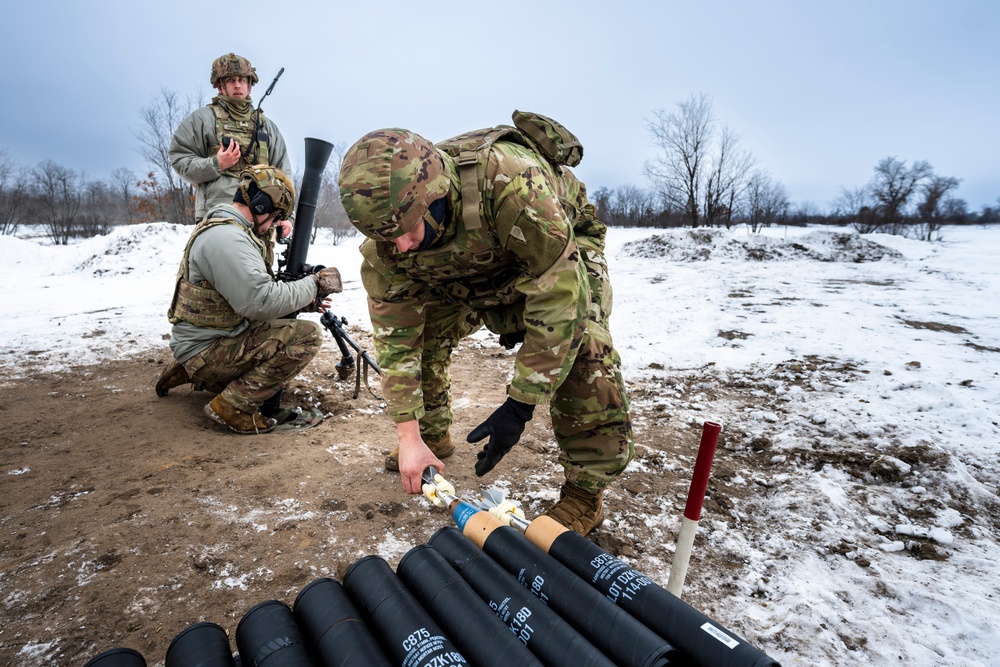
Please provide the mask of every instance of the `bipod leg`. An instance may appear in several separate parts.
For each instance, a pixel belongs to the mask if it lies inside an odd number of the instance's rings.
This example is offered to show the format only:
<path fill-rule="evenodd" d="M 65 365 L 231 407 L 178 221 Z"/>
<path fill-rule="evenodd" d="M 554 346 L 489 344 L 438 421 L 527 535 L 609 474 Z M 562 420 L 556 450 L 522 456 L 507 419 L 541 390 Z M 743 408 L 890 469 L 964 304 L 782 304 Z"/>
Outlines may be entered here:
<path fill-rule="evenodd" d="M 358 398 L 359 394 L 361 379 L 363 360 L 360 355 L 356 357 L 355 379 L 356 379 L 353 397 L 354 399 Z M 366 387 L 367 385 L 367 372 L 365 368 L 365 375 Z"/>

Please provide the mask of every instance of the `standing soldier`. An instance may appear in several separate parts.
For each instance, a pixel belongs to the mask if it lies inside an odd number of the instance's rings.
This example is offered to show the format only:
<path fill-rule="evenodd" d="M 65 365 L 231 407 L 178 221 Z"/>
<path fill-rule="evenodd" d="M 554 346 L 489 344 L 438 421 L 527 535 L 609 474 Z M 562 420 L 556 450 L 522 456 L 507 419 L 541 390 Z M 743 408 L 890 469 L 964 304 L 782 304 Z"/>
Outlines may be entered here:
<path fill-rule="evenodd" d="M 209 210 L 217 205 L 232 203 L 240 173 L 251 165 L 268 164 L 277 167 L 287 174 L 291 174 L 291 165 L 284 140 L 275 123 L 254 107 L 250 96 L 253 86 L 258 83 L 257 73 L 246 58 L 230 53 L 218 58 L 212 63 L 210 83 L 218 92 L 209 105 L 199 108 L 187 116 L 176 129 L 169 148 L 169 158 L 174 169 L 196 189 L 195 222 L 201 221 Z"/>
<path fill-rule="evenodd" d="M 340 174 L 341 197 L 351 222 L 368 238 L 362 245 L 362 279 L 368 295 L 378 362 L 383 371 L 383 389 L 400 443 L 386 461 L 386 469 L 399 469 L 405 492 L 420 493 L 422 471 L 432 465 L 443 471 L 442 460 L 454 451 L 451 439 L 450 356 L 459 340 L 483 325 L 500 336 L 500 342 L 509 349 L 522 342 L 505 402 L 467 436 L 470 443 L 489 438 L 478 457 L 476 475 L 486 475 L 518 441 L 537 404 L 548 404 L 565 477 L 560 499 L 546 514 L 584 536 L 604 521 L 602 490 L 623 471 L 634 453 L 626 392 L 608 326 L 612 297 L 603 250 L 606 227 L 597 219 L 583 187 L 569 169 L 582 158 L 582 147 L 563 126 L 541 115 L 514 113 L 515 124 L 468 133 L 435 145 L 415 133 L 401 129 L 376 130 L 361 138 L 345 155 Z"/>

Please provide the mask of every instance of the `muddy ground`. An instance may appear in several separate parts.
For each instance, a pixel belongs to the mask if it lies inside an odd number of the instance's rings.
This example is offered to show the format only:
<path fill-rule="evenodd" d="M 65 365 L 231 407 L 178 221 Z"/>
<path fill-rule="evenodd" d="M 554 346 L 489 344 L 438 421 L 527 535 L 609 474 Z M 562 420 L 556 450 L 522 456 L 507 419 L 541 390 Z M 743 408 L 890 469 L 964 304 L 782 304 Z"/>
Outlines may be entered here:
<path fill-rule="evenodd" d="M 322 575 L 340 579 L 350 565 L 365 555 L 380 554 L 394 567 L 409 548 L 423 543 L 451 520 L 421 497 L 404 495 L 398 477 L 381 470 L 384 456 L 394 444 L 394 426 L 382 410 L 377 381 L 353 399 L 354 381 L 336 378 L 337 347 L 328 344 L 287 395 L 286 406 L 319 407 L 331 416 L 312 429 L 248 437 L 224 433 L 201 414 L 211 395 L 182 387 L 159 399 L 152 388 L 168 357 L 166 352 L 0 384 L 2 495 L 0 502 L 0 665 L 79 664 L 113 646 L 137 649 L 151 665 L 162 664 L 170 641 L 189 624 L 207 620 L 222 625 L 233 636 L 241 616 L 257 603 L 274 598 L 291 604 L 302 587 Z M 753 391 L 758 406 L 761 392 L 743 380 L 692 386 L 660 369 L 661 379 L 630 387 L 637 449 L 635 462 L 606 495 L 608 522 L 592 536 L 600 545 L 665 585 L 702 428 L 697 400 L 739 414 L 741 395 Z M 685 598 L 701 610 L 728 624 L 727 596 L 737 594 L 741 555 L 711 548 L 711 525 L 753 530 L 753 518 L 733 509 L 749 496 L 767 492 L 760 487 L 731 481 L 779 465 L 768 453 L 768 441 L 742 432 L 737 419 L 723 430 L 703 517 L 706 534 L 700 533 L 685 586 Z M 446 474 L 463 497 L 475 498 L 482 485 L 496 484 L 521 501 L 528 518 L 541 514 L 554 500 L 562 478 L 544 410 L 530 423 L 520 444 L 482 481 L 473 474 L 477 446 L 464 445 L 448 460 Z M 503 400 L 512 355 L 489 341 L 470 341 L 455 357 L 456 434 L 460 440 Z M 854 369 L 806 359 L 800 365 L 848 377 Z M 808 373 L 794 365 L 777 371 Z"/>

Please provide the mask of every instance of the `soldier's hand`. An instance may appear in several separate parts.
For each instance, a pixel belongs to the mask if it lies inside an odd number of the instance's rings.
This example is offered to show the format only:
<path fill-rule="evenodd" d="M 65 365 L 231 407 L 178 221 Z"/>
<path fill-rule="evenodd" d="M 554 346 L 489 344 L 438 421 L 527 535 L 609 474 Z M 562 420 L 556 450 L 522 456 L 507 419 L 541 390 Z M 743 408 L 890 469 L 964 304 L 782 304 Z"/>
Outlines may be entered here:
<path fill-rule="evenodd" d="M 478 455 L 475 469 L 477 476 L 482 476 L 491 471 L 519 440 L 525 425 L 533 416 L 534 405 L 523 403 L 510 397 L 484 422 L 475 428 L 467 437 L 467 442 L 476 443 L 489 435 L 489 440 Z"/>
<path fill-rule="evenodd" d="M 282 242 L 290 237 L 293 231 L 293 225 L 288 219 L 275 221 L 274 225 L 276 232 L 276 239 L 278 242 Z"/>
<path fill-rule="evenodd" d="M 314 300 L 313 304 L 316 311 L 319 312 L 323 312 L 332 308 L 332 298 L 328 296 L 321 299 Z"/>
<path fill-rule="evenodd" d="M 327 267 L 311 275 L 317 284 L 317 301 L 330 294 L 339 293 L 342 291 L 342 285 L 341 276 L 338 269 L 334 267 Z"/>
<path fill-rule="evenodd" d="M 423 441 L 418 442 L 408 446 L 401 441 L 399 451 L 399 469 L 404 490 L 407 494 L 417 494 L 423 491 L 422 473 L 430 466 L 442 472 L 445 466 L 430 450 Z"/>
<path fill-rule="evenodd" d="M 228 147 L 224 148 L 221 144 L 217 153 L 217 157 L 220 170 L 224 171 L 237 164 L 241 156 L 241 151 L 238 143 L 234 140 L 229 140 Z"/>

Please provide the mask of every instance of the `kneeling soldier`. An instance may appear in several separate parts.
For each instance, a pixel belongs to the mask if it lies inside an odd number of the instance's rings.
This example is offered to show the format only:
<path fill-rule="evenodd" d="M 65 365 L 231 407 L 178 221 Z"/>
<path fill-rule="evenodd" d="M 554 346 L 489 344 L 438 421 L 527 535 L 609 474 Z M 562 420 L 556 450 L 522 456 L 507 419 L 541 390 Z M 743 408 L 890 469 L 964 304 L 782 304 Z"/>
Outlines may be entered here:
<path fill-rule="evenodd" d="M 342 291 L 339 270 L 332 268 L 287 283 L 275 279 L 265 238 L 275 221 L 286 220 L 294 207 L 294 188 L 289 178 L 278 168 L 258 164 L 243 171 L 232 204 L 215 206 L 195 228 L 184 251 L 168 316 L 173 326 L 169 344 L 177 363 L 165 370 L 156 386 L 157 395 L 163 396 L 173 387 L 193 381 L 196 388 L 214 388 L 221 391 L 203 410 L 212 421 L 237 434 L 269 433 L 276 425 L 276 420 L 261 413 L 260 407 L 279 392 L 283 384 L 298 374 L 316 355 L 323 341 L 319 325 L 304 319 L 279 319 L 311 305 L 319 307 L 328 295 Z"/>

